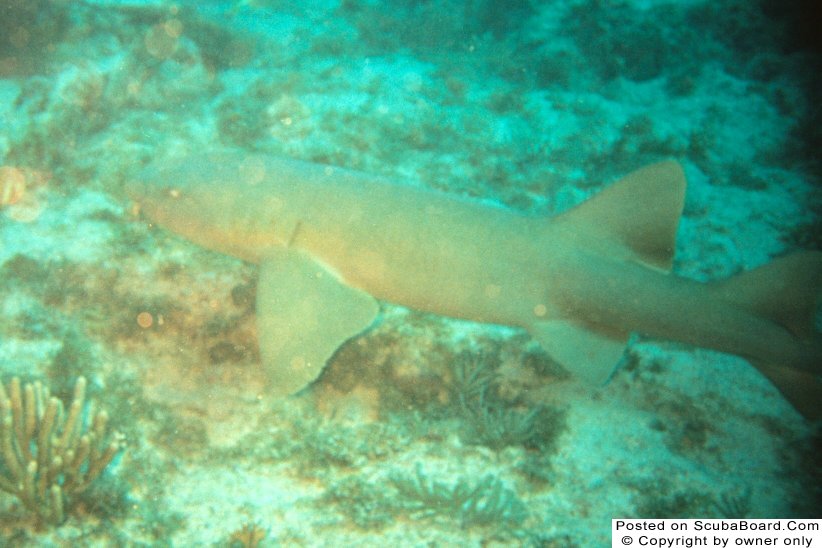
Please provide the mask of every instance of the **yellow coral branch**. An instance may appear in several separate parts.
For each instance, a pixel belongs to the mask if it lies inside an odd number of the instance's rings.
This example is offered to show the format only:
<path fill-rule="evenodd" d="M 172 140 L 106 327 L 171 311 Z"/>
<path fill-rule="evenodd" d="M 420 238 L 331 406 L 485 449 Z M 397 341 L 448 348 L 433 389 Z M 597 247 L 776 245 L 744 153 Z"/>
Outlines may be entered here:
<path fill-rule="evenodd" d="M 65 510 L 72 497 L 83 490 L 100 475 L 122 448 L 117 435 L 114 442 L 106 443 L 108 416 L 104 411 L 97 412 L 88 423 L 84 423 L 86 380 L 80 376 L 75 385 L 73 398 L 67 414 L 63 414 L 63 404 L 56 398 L 50 397 L 49 390 L 39 382 L 22 384 L 15 376 L 5 388 L 0 382 L 0 459 L 7 474 L 0 473 L 0 490 L 11 493 L 43 523 L 58 524 L 65 520 Z"/>

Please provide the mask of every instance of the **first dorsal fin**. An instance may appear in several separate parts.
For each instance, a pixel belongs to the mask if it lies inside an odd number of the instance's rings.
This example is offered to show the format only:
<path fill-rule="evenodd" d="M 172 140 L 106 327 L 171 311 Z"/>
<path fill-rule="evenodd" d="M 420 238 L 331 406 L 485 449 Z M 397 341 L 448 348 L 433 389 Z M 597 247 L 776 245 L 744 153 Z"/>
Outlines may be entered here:
<path fill-rule="evenodd" d="M 596 241 L 596 246 L 606 252 L 618 253 L 628 249 L 630 258 L 664 271 L 670 271 L 675 244 L 675 236 L 683 207 L 686 183 L 683 170 L 677 161 L 665 161 L 641 168 L 625 176 L 590 199 L 559 217 L 557 221 L 576 233 L 584 234 Z"/>

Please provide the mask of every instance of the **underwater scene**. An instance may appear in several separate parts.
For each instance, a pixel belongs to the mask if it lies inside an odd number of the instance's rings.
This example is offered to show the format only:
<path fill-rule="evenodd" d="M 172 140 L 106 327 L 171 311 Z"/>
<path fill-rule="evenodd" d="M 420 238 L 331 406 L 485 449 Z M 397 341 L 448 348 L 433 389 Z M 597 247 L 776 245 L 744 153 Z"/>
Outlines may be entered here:
<path fill-rule="evenodd" d="M 610 547 L 612 518 L 819 518 L 822 499 L 819 421 L 822 416 L 822 319 L 817 305 L 822 283 L 822 92 L 819 36 L 809 2 L 765 0 L 234 0 L 0 0 L 0 546 L 23 546 L 471 546 Z"/>

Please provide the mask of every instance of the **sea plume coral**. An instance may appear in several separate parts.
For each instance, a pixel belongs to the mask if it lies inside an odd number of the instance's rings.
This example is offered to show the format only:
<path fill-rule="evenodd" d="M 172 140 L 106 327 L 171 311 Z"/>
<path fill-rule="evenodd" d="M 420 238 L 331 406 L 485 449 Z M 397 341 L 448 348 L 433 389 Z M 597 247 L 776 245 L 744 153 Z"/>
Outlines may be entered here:
<path fill-rule="evenodd" d="M 86 380 L 81 377 L 76 381 L 72 403 L 65 413 L 61 400 L 51 396 L 48 389 L 39 382 L 21 384 L 19 378 L 14 377 L 5 389 L 0 382 L 0 489 L 16 496 L 27 510 L 35 514 L 39 523 L 55 525 L 64 522 L 66 509 L 73 496 L 83 491 L 109 464 L 121 448 L 119 440 L 107 442 L 107 413 L 101 410 L 84 421 Z"/>
<path fill-rule="evenodd" d="M 416 512 L 421 516 L 440 514 L 458 519 L 463 527 L 475 525 L 517 525 L 523 522 L 528 514 L 525 504 L 501 480 L 490 474 L 474 482 L 464 477 L 458 478 L 456 482 L 449 484 L 432 479 L 423 472 L 421 464 L 417 463 L 415 476 L 393 476 L 390 481 L 404 499 L 406 508 Z"/>

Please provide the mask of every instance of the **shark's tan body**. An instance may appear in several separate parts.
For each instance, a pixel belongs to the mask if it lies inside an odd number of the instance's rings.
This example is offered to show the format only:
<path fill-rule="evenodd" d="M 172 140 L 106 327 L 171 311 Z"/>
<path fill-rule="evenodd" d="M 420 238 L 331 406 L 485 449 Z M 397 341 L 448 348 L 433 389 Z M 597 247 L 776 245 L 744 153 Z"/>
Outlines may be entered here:
<path fill-rule="evenodd" d="M 258 293 L 258 320 L 261 355 L 274 391 L 291 394 L 314 380 L 338 345 L 370 325 L 378 311 L 375 298 L 442 315 L 527 328 L 550 354 L 575 373 L 594 382 L 605 382 L 619 358 L 630 331 L 736 353 L 752 360 L 808 415 L 818 414 L 815 379 L 822 356 L 822 346 L 810 323 L 822 268 L 820 253 L 804 253 L 791 256 L 730 281 L 707 285 L 669 275 L 674 238 L 684 199 L 685 181 L 678 163 L 666 162 L 637 171 L 572 211 L 551 219 L 520 214 L 509 209 L 389 181 L 348 170 L 287 159 L 223 152 L 190 157 L 149 168 L 128 188 L 150 218 L 204 246 L 262 265 Z M 797 378 L 809 385 L 794 391 Z"/>

